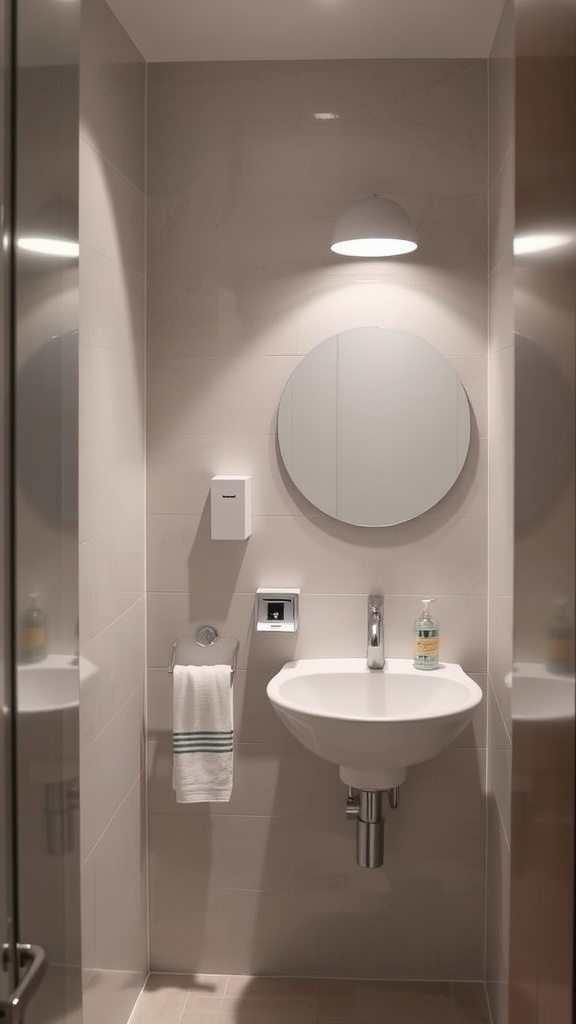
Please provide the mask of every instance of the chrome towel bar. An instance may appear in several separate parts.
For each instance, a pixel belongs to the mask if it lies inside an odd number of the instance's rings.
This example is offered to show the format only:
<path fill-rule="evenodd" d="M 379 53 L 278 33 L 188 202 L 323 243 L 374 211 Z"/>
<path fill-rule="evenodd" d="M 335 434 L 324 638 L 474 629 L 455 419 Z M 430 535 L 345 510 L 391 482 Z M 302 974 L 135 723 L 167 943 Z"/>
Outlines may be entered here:
<path fill-rule="evenodd" d="M 231 669 L 231 683 L 233 682 L 237 664 L 239 649 L 239 641 L 231 637 L 221 637 L 216 629 L 208 624 L 198 627 L 195 637 L 189 636 L 178 637 L 173 641 L 171 656 L 168 670 L 171 675 L 176 664 L 189 665 L 206 665 L 229 664 Z"/>

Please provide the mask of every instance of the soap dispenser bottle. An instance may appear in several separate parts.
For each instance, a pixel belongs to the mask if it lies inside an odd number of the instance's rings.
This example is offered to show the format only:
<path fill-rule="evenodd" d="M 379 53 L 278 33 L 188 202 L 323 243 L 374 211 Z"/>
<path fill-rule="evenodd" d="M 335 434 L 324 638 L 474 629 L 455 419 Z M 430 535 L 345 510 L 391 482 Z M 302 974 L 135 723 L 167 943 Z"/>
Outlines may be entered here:
<path fill-rule="evenodd" d="M 44 612 L 39 606 L 39 594 L 31 593 L 28 598 L 29 604 L 22 618 L 21 647 L 21 654 L 23 661 L 30 663 L 39 661 L 45 658 L 47 654 L 47 640 L 46 617 Z"/>
<path fill-rule="evenodd" d="M 439 664 L 439 622 L 430 615 L 430 605 L 434 599 L 422 599 L 423 611 L 414 624 L 414 667 L 421 670 L 431 670 L 437 668 Z"/>

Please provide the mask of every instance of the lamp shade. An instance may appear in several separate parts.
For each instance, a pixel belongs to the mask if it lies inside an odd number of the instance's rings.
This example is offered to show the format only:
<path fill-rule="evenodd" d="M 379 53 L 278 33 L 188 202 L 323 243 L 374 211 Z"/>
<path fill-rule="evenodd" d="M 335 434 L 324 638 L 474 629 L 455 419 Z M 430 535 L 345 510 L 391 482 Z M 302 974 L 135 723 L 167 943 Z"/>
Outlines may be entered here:
<path fill-rule="evenodd" d="M 396 203 L 389 199 L 377 196 L 369 196 L 354 202 L 341 213 L 335 225 L 331 246 L 332 251 L 344 256 L 361 257 L 382 257 L 400 255 L 414 251 L 417 247 L 414 228 L 406 211 Z"/>

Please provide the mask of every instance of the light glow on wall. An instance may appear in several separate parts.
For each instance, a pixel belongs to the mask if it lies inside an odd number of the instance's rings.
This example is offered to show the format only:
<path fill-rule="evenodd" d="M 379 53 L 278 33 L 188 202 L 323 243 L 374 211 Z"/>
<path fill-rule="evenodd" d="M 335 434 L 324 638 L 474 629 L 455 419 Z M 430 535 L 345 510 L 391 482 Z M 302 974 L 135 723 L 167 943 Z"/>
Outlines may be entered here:
<path fill-rule="evenodd" d="M 63 258 L 78 258 L 79 254 L 79 246 L 78 242 L 56 238 L 26 236 L 18 239 L 17 246 L 20 250 L 37 254 Z"/>
<path fill-rule="evenodd" d="M 574 236 L 568 233 L 554 232 L 536 232 L 527 234 L 516 236 L 514 240 L 514 255 L 527 255 L 551 251 L 567 246 L 574 241 Z"/>

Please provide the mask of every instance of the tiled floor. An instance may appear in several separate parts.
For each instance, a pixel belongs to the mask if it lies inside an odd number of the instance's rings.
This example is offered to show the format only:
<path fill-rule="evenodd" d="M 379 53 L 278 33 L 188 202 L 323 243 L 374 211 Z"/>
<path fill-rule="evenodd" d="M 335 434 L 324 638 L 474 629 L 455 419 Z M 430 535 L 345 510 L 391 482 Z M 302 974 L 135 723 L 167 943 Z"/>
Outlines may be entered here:
<path fill-rule="evenodd" d="M 130 1024 L 490 1024 L 483 984 L 463 982 L 390 982 L 322 979 L 197 975 L 151 974 L 134 1010 Z"/>

